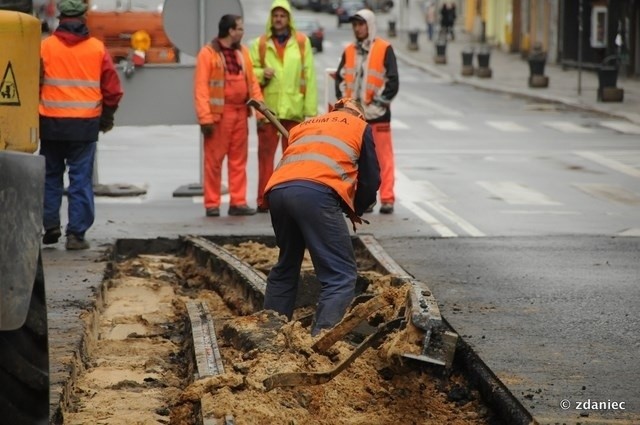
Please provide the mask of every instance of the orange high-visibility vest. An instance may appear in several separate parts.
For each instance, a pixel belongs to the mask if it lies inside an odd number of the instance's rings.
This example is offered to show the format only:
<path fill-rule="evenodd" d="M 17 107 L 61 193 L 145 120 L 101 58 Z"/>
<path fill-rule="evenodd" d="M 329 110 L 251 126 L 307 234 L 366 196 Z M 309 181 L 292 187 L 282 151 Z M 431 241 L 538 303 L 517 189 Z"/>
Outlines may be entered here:
<path fill-rule="evenodd" d="M 95 118 L 101 116 L 102 106 L 102 96 L 100 84 L 103 59 L 105 54 L 105 48 L 102 42 L 93 37 L 72 46 L 65 45 L 57 36 L 50 36 L 41 42 L 41 54 L 44 70 L 44 76 L 41 87 L 39 110 L 40 115 L 49 117 L 72 118 Z"/>
<path fill-rule="evenodd" d="M 376 38 L 373 42 L 368 57 L 368 62 L 365 67 L 366 71 L 365 78 L 365 96 L 362 103 L 369 104 L 379 89 L 383 87 L 385 80 L 384 58 L 389 43 L 385 40 Z M 356 68 L 356 45 L 352 43 L 345 48 L 344 80 L 345 84 L 345 91 L 342 96 L 346 97 L 359 98 L 360 93 L 354 93 L 355 88 Z"/>
<path fill-rule="evenodd" d="M 225 72 L 226 66 L 224 58 L 224 54 L 215 50 L 211 45 L 205 46 L 211 50 L 212 58 L 212 68 L 209 83 L 209 101 L 212 113 L 217 114 L 222 114 L 224 105 L 224 94 Z M 236 53 L 246 80 L 249 93 L 254 79 L 253 69 L 249 55 L 249 51 L 245 46 L 241 46 L 241 54 Z"/>
<path fill-rule="evenodd" d="M 346 112 L 338 110 L 323 115 L 308 119 L 291 129 L 288 146 L 265 188 L 265 193 L 275 186 L 281 183 L 294 180 L 307 180 L 323 184 L 330 187 L 341 197 L 351 210 L 354 210 L 354 201 L 357 179 L 358 162 L 362 146 L 363 135 L 366 128 L 366 122 Z"/>

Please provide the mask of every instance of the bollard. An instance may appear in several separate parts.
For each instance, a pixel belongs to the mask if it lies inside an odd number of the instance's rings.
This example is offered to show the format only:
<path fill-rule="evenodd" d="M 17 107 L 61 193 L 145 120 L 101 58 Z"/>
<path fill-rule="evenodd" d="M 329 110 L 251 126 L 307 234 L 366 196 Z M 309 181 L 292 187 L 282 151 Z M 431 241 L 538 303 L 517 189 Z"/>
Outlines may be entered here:
<path fill-rule="evenodd" d="M 409 34 L 409 39 L 408 50 L 414 51 L 419 50 L 418 41 L 419 30 L 413 30 L 408 32 L 408 36 Z"/>
<path fill-rule="evenodd" d="M 599 84 L 597 92 L 597 100 L 601 102 L 623 102 L 624 93 L 623 89 L 616 87 L 619 68 L 618 65 L 618 60 L 617 56 L 608 56 L 603 62 L 598 69 L 598 80 Z"/>
<path fill-rule="evenodd" d="M 445 38 L 440 37 L 436 42 L 435 46 L 436 48 L 436 54 L 434 60 L 435 64 L 446 64 L 446 47 L 447 43 Z"/>
<path fill-rule="evenodd" d="M 393 20 L 389 20 L 388 23 L 388 33 L 387 33 L 389 37 L 396 37 L 397 33 L 396 32 L 396 22 Z"/>
<path fill-rule="evenodd" d="M 464 76 L 471 76 L 474 74 L 473 59 L 474 52 L 472 48 L 468 48 L 462 51 L 462 69 L 461 74 Z"/>
<path fill-rule="evenodd" d="M 490 50 L 488 46 L 484 46 L 479 49 L 477 54 L 478 66 L 475 70 L 475 75 L 480 78 L 491 78 L 492 74 L 492 71 L 489 65 L 490 57 Z"/>
<path fill-rule="evenodd" d="M 543 75 L 547 57 L 546 52 L 542 51 L 542 46 L 537 42 L 529 55 L 528 60 L 530 75 L 528 81 L 529 87 L 536 88 L 544 88 L 548 87 L 549 80 L 547 76 Z"/>

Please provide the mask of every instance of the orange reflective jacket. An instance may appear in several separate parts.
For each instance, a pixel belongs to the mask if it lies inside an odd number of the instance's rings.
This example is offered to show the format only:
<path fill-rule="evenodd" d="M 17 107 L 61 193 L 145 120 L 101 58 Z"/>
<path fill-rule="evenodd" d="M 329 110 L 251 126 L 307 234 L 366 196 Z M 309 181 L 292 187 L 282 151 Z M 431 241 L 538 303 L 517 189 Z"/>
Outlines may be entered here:
<path fill-rule="evenodd" d="M 202 48 L 197 59 L 195 75 L 195 106 L 198 122 L 202 124 L 219 122 L 224 108 L 225 88 L 225 62 L 223 53 L 214 49 L 214 43 L 209 44 Z M 251 97 L 262 100 L 260 89 L 254 74 L 248 50 L 245 46 L 241 46 L 241 51 L 238 51 L 238 61 L 246 79 L 248 91 L 246 101 Z M 208 86 L 199 83 L 208 80 Z"/>
<path fill-rule="evenodd" d="M 364 76 L 365 81 L 364 88 L 365 91 L 363 101 L 365 104 L 369 104 L 379 89 L 383 88 L 385 75 L 384 60 L 389 43 L 385 40 L 376 38 L 373 42 L 369 53 Z M 356 45 L 352 43 L 345 48 L 344 80 L 345 84 L 345 91 L 342 96 L 346 97 L 360 98 L 354 92 L 355 88 L 356 68 Z"/>
<path fill-rule="evenodd" d="M 309 119 L 292 128 L 289 138 L 289 145 L 266 186 L 265 193 L 275 186 L 281 183 L 294 180 L 307 180 L 323 184 L 333 189 L 341 197 L 351 210 L 354 210 L 354 200 L 357 178 L 358 167 L 364 132 L 368 123 L 346 112 L 340 111 L 334 111 L 323 115 Z"/>
<path fill-rule="evenodd" d="M 102 65 L 105 49 L 103 43 L 96 39 L 91 37 L 86 40 L 72 46 L 66 45 L 57 37 L 52 36 L 44 40 L 41 45 L 41 55 L 43 63 L 44 75 L 41 87 L 39 111 L 40 115 L 48 117 L 73 118 L 95 118 L 101 116 L 102 106 L 101 79 Z"/>

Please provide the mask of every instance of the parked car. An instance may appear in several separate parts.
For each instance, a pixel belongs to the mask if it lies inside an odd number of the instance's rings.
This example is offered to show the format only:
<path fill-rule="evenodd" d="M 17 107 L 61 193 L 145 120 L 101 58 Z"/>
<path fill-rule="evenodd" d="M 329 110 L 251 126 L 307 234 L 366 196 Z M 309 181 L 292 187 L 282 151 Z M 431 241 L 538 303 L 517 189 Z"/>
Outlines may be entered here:
<path fill-rule="evenodd" d="M 393 0 L 367 0 L 366 2 L 369 8 L 376 12 L 389 12 L 390 10 L 394 5 L 394 4 Z"/>
<path fill-rule="evenodd" d="M 302 9 L 306 9 L 310 8 L 310 4 L 309 0 L 290 0 L 290 4 L 295 8 L 300 10 Z"/>
<path fill-rule="evenodd" d="M 347 0 L 342 3 L 336 10 L 337 20 L 337 26 L 340 28 L 343 23 L 349 23 L 349 18 L 355 14 L 359 10 L 366 8 L 367 6 L 365 2 L 360 0 Z"/>
<path fill-rule="evenodd" d="M 309 37 L 312 48 L 317 52 L 323 52 L 324 30 L 316 19 L 312 18 L 300 17 L 295 18 L 295 23 L 297 30 L 303 32 Z"/>

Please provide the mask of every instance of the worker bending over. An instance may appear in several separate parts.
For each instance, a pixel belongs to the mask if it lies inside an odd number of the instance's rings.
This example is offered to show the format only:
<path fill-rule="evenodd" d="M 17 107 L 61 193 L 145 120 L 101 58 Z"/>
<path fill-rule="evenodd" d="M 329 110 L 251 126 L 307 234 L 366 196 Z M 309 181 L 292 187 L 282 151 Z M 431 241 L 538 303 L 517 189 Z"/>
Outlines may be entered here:
<path fill-rule="evenodd" d="M 335 104 L 332 112 L 306 120 L 291 130 L 288 147 L 266 186 L 265 199 L 269 206 L 277 245 L 280 250 L 278 261 L 268 275 L 264 308 L 273 310 L 291 319 L 295 303 L 301 266 L 306 247 L 309 251 L 321 289 L 311 334 L 315 336 L 323 329 L 331 328 L 341 320 L 353 298 L 357 275 L 355 255 L 344 214 L 354 223 L 362 223 L 360 217 L 375 201 L 380 181 L 380 172 L 375 150 L 371 128 L 365 121 L 362 106 L 352 99 L 341 99 Z"/>

